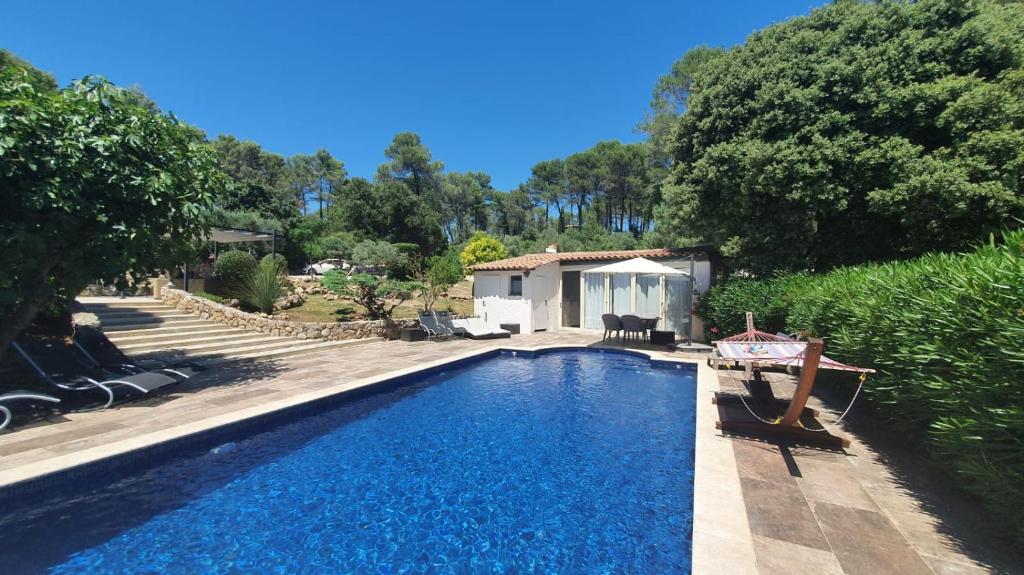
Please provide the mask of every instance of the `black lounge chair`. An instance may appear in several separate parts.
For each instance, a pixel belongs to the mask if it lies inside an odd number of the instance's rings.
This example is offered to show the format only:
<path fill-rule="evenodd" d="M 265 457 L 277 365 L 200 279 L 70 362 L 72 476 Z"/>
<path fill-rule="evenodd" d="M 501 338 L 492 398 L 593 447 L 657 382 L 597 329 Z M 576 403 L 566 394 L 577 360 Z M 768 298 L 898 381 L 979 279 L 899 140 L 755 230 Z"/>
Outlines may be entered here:
<path fill-rule="evenodd" d="M 446 330 L 451 332 L 452 336 L 466 337 L 467 333 L 466 329 L 455 325 L 451 313 L 447 311 L 434 311 L 433 313 L 435 321 Z"/>
<path fill-rule="evenodd" d="M 75 349 L 58 340 L 25 339 L 21 343 L 13 342 L 12 346 L 16 351 L 44 382 L 66 391 L 75 392 L 83 392 L 99 390 L 107 394 L 107 400 L 102 409 L 111 406 L 115 400 L 114 388 L 132 390 L 147 394 L 155 390 L 182 381 L 168 375 L 154 372 L 145 372 L 119 375 L 97 367 L 84 365 L 75 353 Z"/>
<path fill-rule="evenodd" d="M 4 418 L 0 425 L 0 431 L 4 430 L 13 420 L 13 413 L 7 404 L 19 402 L 35 403 L 44 402 L 56 404 L 60 403 L 60 399 L 49 395 L 37 392 L 24 390 L 15 390 L 0 394 L 0 414 Z"/>
<path fill-rule="evenodd" d="M 72 341 L 80 353 L 92 367 L 105 369 L 123 375 L 129 375 L 152 371 L 161 372 L 180 380 L 187 379 L 202 369 L 198 366 L 187 361 L 175 362 L 166 362 L 159 360 L 144 360 L 137 364 L 132 362 L 101 330 L 87 326 L 78 326 Z"/>
<path fill-rule="evenodd" d="M 421 311 L 419 317 L 420 326 L 427 334 L 428 339 L 449 339 L 455 336 L 455 331 L 441 324 L 433 313 Z"/>
<path fill-rule="evenodd" d="M 621 339 L 621 333 L 623 329 L 623 324 L 621 318 L 614 314 L 602 314 L 602 320 L 604 327 L 604 333 L 602 341 L 607 340 L 611 333 L 611 332 L 615 332 L 617 338 Z"/>

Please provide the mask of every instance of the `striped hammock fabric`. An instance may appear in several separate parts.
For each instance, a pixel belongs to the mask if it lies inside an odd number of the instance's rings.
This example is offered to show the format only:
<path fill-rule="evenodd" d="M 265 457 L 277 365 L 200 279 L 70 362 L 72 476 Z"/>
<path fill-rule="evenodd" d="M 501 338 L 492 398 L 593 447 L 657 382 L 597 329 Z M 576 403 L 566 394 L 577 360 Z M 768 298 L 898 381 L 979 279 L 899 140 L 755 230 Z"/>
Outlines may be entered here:
<path fill-rule="evenodd" d="M 720 341 L 714 342 L 717 347 L 719 355 L 723 360 L 770 365 L 782 367 L 793 366 L 799 367 L 803 365 L 807 343 L 791 340 L 787 341 Z M 847 365 L 828 358 L 822 355 L 819 362 L 819 368 L 853 372 L 874 373 L 876 370 Z"/>

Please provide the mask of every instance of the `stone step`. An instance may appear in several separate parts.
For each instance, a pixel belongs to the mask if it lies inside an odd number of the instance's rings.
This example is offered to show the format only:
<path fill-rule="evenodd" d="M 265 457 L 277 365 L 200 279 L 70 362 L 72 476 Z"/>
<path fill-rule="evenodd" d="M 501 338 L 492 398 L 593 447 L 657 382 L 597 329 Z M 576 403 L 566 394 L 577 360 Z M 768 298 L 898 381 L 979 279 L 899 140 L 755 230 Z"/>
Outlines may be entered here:
<path fill-rule="evenodd" d="M 244 353 L 293 345 L 299 341 L 289 337 L 278 337 L 261 334 L 254 334 L 262 337 L 250 338 L 229 338 L 219 341 L 194 344 L 183 344 L 176 340 L 167 340 L 164 345 L 156 349 L 136 353 L 132 356 L 139 359 L 151 359 L 159 355 L 172 355 L 178 357 L 191 357 L 204 355 L 212 353 Z"/>
<path fill-rule="evenodd" d="M 157 323 L 174 323 L 182 321 L 187 321 L 201 319 L 188 313 L 176 312 L 164 315 L 155 315 L 147 313 L 133 313 L 117 317 L 107 318 L 100 317 L 102 326 L 131 325 Z"/>
<path fill-rule="evenodd" d="M 78 300 L 83 306 L 87 310 L 93 313 L 97 311 L 130 309 L 173 308 L 161 300 L 149 298 L 130 298 L 122 300 L 110 300 L 98 301 L 88 298 L 79 298 Z"/>
<path fill-rule="evenodd" d="M 182 326 L 177 324 L 156 324 L 149 326 L 141 326 L 137 329 L 115 330 L 104 330 L 110 340 L 116 342 L 136 340 L 140 338 L 151 338 L 178 337 L 182 334 L 190 335 L 200 333 L 206 333 L 216 330 L 227 332 L 231 330 L 242 331 L 235 328 L 206 320 L 197 319 L 199 323 Z"/>
<path fill-rule="evenodd" d="M 169 338 L 178 337 L 210 337 L 219 335 L 254 333 L 213 322 L 208 322 L 209 326 L 201 326 L 189 329 L 183 332 L 181 328 L 169 327 L 111 332 L 107 337 L 118 345 L 130 345 L 163 341 Z"/>
<path fill-rule="evenodd" d="M 217 349 L 213 346 L 229 347 L 236 346 L 241 342 L 252 340 L 266 340 L 269 336 L 261 333 L 230 329 L 226 333 L 218 332 L 211 334 L 199 334 L 195 333 L 179 334 L 180 337 L 166 335 L 154 338 L 150 337 L 143 341 L 116 341 L 117 346 L 125 353 L 129 355 L 152 351 L 187 348 L 192 349 Z"/>
<path fill-rule="evenodd" d="M 217 325 L 216 323 L 200 319 L 196 316 L 187 316 L 188 319 L 183 318 L 170 321 L 153 322 L 153 321 L 134 323 L 118 323 L 113 325 L 105 324 L 102 327 L 104 332 L 109 333 L 129 331 L 136 331 L 160 328 L 169 328 L 176 329 L 178 333 L 184 333 L 202 326 Z"/>
<path fill-rule="evenodd" d="M 295 339 L 296 345 L 257 352 L 233 354 L 224 352 L 222 356 L 197 359 L 196 363 L 205 367 L 209 367 L 228 364 L 236 362 L 259 361 L 264 360 L 289 358 L 357 346 L 383 341 L 383 337 L 375 337 L 362 339 L 329 341 L 317 340 L 308 340 L 307 344 Z"/>
<path fill-rule="evenodd" d="M 139 308 L 127 308 L 115 310 L 99 310 L 92 312 L 103 322 L 112 322 L 123 319 L 129 319 L 137 317 L 147 317 L 160 318 L 172 316 L 180 316 L 187 313 L 170 307 L 156 308 L 151 309 Z"/>

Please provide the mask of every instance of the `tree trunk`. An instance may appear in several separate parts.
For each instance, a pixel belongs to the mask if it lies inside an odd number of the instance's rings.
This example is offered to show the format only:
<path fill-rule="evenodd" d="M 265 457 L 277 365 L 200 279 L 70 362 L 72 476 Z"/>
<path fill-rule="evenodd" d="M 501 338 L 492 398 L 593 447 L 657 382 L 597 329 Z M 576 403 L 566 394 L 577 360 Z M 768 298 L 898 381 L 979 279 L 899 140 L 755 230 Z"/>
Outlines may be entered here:
<path fill-rule="evenodd" d="M 41 309 L 54 295 L 46 280 L 52 265 L 40 265 L 34 277 L 25 278 L 25 285 L 32 286 L 32 294 L 14 308 L 10 316 L 0 323 L 0 358 L 5 357 L 11 344 L 33 321 Z"/>

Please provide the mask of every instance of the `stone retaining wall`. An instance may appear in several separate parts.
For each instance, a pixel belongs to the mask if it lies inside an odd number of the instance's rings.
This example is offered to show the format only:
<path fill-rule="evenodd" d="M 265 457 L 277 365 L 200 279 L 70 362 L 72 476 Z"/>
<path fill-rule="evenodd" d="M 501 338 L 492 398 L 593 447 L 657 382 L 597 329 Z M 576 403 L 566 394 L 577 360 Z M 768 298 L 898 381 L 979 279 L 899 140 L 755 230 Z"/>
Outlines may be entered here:
<path fill-rule="evenodd" d="M 162 289 L 160 297 L 166 304 L 204 319 L 247 330 L 277 336 L 293 336 L 301 340 L 310 339 L 337 340 L 359 339 L 373 337 L 393 337 L 395 334 L 388 334 L 386 322 L 382 320 L 322 323 L 307 323 L 276 319 L 246 312 L 202 298 L 197 297 L 171 286 L 166 286 Z M 396 328 L 418 326 L 417 320 L 395 320 Z"/>

